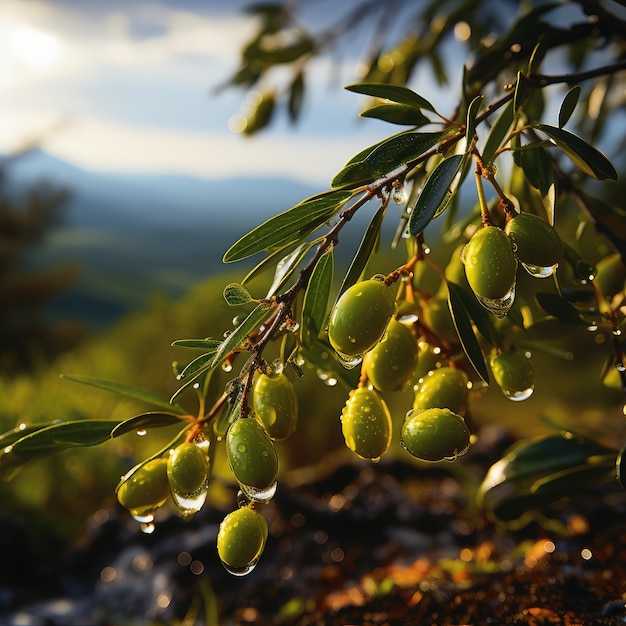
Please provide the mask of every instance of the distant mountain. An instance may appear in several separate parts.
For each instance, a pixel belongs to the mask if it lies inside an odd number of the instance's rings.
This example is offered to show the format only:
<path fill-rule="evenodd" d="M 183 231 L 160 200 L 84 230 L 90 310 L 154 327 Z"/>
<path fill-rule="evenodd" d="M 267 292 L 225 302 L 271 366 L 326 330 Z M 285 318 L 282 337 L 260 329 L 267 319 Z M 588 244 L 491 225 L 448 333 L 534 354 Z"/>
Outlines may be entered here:
<path fill-rule="evenodd" d="M 44 246 L 36 250 L 28 262 L 35 267 L 54 267 L 71 263 L 79 268 L 79 277 L 71 291 L 57 300 L 51 309 L 54 317 L 78 317 L 97 327 L 104 327 L 129 312 L 143 307 L 153 293 L 165 293 L 175 298 L 208 277 L 227 270 L 238 270 L 242 276 L 258 259 L 226 267 L 221 261 L 223 254 L 234 241 L 264 220 L 291 207 L 305 198 L 324 190 L 286 179 L 272 178 L 237 178 L 209 180 L 181 176 L 94 172 L 80 169 L 38 149 L 10 163 L 6 170 L 6 187 L 11 194 L 19 196 L 35 183 L 44 181 L 67 188 L 72 195 L 65 208 L 63 224 L 50 234 Z M 352 252 L 363 231 L 358 225 L 371 217 L 372 210 L 359 215 L 341 237 L 346 252 Z"/>

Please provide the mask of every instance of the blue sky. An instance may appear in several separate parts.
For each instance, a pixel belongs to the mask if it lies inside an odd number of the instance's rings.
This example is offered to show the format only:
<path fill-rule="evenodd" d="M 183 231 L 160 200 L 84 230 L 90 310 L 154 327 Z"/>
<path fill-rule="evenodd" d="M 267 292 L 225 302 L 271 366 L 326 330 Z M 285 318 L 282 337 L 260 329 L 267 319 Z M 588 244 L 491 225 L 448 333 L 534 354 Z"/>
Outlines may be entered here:
<path fill-rule="evenodd" d="M 134 172 L 167 172 L 214 178 L 238 175 L 281 175 L 324 187 L 350 156 L 395 130 L 378 121 L 356 119 L 360 103 L 358 97 L 342 90 L 340 86 L 354 81 L 355 61 L 364 40 L 334 56 L 316 61 L 311 74 L 312 84 L 301 124 L 293 128 L 282 115 L 270 131 L 248 140 L 228 130 L 229 118 L 238 113 L 246 93 L 236 89 L 213 93 L 213 89 L 236 69 L 238 49 L 254 30 L 252 18 L 244 13 L 245 0 L 141 0 L 86 2 L 79 0 L 0 0 L 0 152 L 8 151 L 33 138 L 43 137 L 43 147 L 55 156 L 85 169 Z M 302 19 L 313 31 L 331 23 L 356 1 L 312 0 L 304 3 Z"/>

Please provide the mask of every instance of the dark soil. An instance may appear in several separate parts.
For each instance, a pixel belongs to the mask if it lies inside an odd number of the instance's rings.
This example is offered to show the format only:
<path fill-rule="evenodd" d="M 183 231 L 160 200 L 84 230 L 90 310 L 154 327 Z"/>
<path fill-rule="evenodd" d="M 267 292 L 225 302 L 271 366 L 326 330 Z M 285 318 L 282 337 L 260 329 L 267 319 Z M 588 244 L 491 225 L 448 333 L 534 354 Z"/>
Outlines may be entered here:
<path fill-rule="evenodd" d="M 557 535 L 535 524 L 513 533 L 500 530 L 472 507 L 459 481 L 450 474 L 448 464 L 424 468 L 397 462 L 340 466 L 323 477 L 301 482 L 298 488 L 282 485 L 271 503 L 260 508 L 270 523 L 270 535 L 261 563 L 246 577 L 230 576 L 216 559 L 215 540 L 218 525 L 226 511 L 207 506 L 187 524 L 174 514 L 163 520 L 153 535 L 145 535 L 118 509 L 100 513 L 80 541 L 70 547 L 48 537 L 29 537 L 16 520 L 0 519 L 0 625 L 196 624 L 326 626 L 340 625 L 451 624 L 609 625 L 626 623 L 626 494 L 616 485 L 578 498 L 560 510 L 560 521 L 568 528 L 568 536 Z M 477 448 L 460 462 L 469 473 L 483 471 L 487 457 Z"/>

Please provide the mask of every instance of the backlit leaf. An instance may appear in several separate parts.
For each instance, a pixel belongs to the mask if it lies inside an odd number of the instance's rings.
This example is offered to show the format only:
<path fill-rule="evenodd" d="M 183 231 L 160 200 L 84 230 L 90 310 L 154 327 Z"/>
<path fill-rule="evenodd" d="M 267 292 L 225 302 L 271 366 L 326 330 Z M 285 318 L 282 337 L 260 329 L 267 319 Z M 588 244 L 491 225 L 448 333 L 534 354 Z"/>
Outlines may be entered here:
<path fill-rule="evenodd" d="M 476 118 L 484 99 L 484 95 L 480 95 L 475 97 L 470 103 L 467 110 L 466 123 L 466 138 L 469 147 L 475 135 L 476 127 Z"/>
<path fill-rule="evenodd" d="M 238 306 L 246 304 L 252 300 L 253 300 L 252 296 L 249 290 L 241 284 L 235 283 L 231 283 L 224 288 L 223 293 L 224 299 L 229 306 Z"/>
<path fill-rule="evenodd" d="M 618 180 L 618 174 L 613 165 L 603 153 L 573 133 L 561 128 L 545 124 L 534 124 L 536 128 L 548 136 L 558 145 L 574 164 L 586 174 L 594 178 L 601 180 Z"/>
<path fill-rule="evenodd" d="M 347 190 L 331 190 L 307 199 L 288 210 L 273 217 L 255 228 L 240 239 L 228 249 L 223 258 L 224 263 L 239 261 L 262 251 L 272 251 L 304 238 L 325 223 L 352 198 L 353 194 Z"/>
<path fill-rule="evenodd" d="M 332 248 L 320 257 L 311 275 L 305 294 L 302 308 L 300 337 L 302 344 L 306 347 L 312 346 L 321 332 L 325 321 L 334 273 L 334 256 Z"/>
<path fill-rule="evenodd" d="M 221 344 L 210 362 L 210 368 L 216 367 L 231 351 L 238 349 L 248 336 L 260 326 L 272 313 L 275 308 L 260 303 L 228 336 Z"/>
<path fill-rule="evenodd" d="M 345 276 L 340 289 L 337 295 L 337 299 L 342 295 L 344 291 L 354 284 L 359 281 L 375 248 L 379 238 L 385 213 L 385 207 L 381 206 L 376 213 L 370 222 L 357 251 Z"/>
<path fill-rule="evenodd" d="M 159 394 L 151 390 L 111 380 L 88 376 L 68 374 L 62 374 L 61 378 L 71 381 L 91 386 L 97 388 L 122 396 L 158 407 L 166 411 L 175 411 L 181 414 L 186 413 L 183 409 L 175 405 L 170 404 L 170 402 Z"/>
<path fill-rule="evenodd" d="M 574 85 L 567 93 L 561 105 L 558 116 L 558 126 L 561 128 L 566 125 L 574 111 L 578 101 L 581 91 L 581 87 L 578 85 Z"/>
<path fill-rule="evenodd" d="M 313 244 L 309 242 L 304 242 L 287 255 L 280 260 L 276 266 L 274 279 L 268 291 L 266 298 L 269 298 L 273 295 L 280 289 L 293 273 Z"/>
<path fill-rule="evenodd" d="M 129 433 L 136 433 L 143 430 L 153 428 L 170 426 L 176 424 L 182 424 L 181 420 L 181 416 L 173 413 L 155 412 L 148 412 L 129 419 L 122 422 L 111 431 L 111 439 Z"/>
<path fill-rule="evenodd" d="M 360 162 L 351 162 L 335 176 L 331 183 L 331 187 L 342 187 L 357 183 L 364 184 L 375 181 L 402 166 L 418 158 L 441 140 L 444 134 L 432 132 L 426 133 L 407 132 L 392 137 L 381 143 Z"/>
<path fill-rule="evenodd" d="M 176 347 L 180 347 L 190 349 L 197 349 L 209 351 L 217 349 L 221 342 L 214 339 L 206 338 L 204 339 L 186 339 L 176 340 L 171 343 L 171 346 Z"/>
<path fill-rule="evenodd" d="M 511 100 L 503 109 L 491 128 L 485 141 L 482 152 L 482 158 L 485 163 L 491 163 L 495 156 L 503 141 L 507 137 L 513 121 L 513 103 Z"/>
<path fill-rule="evenodd" d="M 30 460 L 43 457 L 73 447 L 85 447 L 97 445 L 109 440 L 113 431 L 123 420 L 103 420 L 93 419 L 62 422 L 41 428 L 23 437 L 15 442 L 0 455 L 0 467 L 18 466 Z"/>

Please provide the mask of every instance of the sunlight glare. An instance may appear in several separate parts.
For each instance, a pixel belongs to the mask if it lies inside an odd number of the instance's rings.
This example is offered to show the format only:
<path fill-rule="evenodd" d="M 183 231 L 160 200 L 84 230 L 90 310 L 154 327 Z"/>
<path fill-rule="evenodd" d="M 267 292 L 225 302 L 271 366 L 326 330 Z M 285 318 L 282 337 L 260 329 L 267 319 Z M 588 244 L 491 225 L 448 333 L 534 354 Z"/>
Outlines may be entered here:
<path fill-rule="evenodd" d="M 50 66 L 59 58 L 62 47 L 59 38 L 43 31 L 26 26 L 19 26 L 14 30 L 9 39 L 9 50 L 15 62 L 20 65 L 33 69 L 44 69 Z"/>

